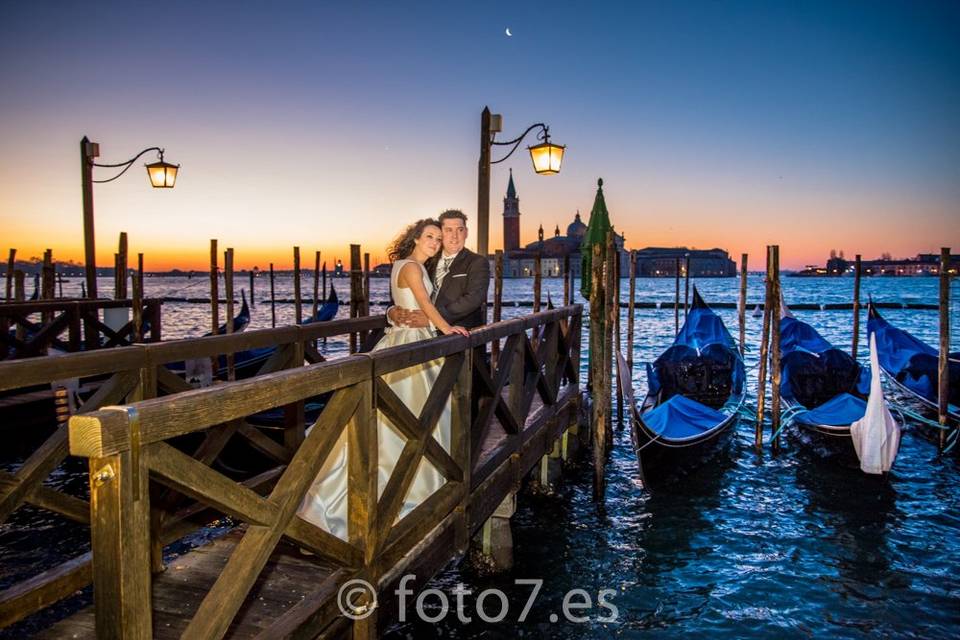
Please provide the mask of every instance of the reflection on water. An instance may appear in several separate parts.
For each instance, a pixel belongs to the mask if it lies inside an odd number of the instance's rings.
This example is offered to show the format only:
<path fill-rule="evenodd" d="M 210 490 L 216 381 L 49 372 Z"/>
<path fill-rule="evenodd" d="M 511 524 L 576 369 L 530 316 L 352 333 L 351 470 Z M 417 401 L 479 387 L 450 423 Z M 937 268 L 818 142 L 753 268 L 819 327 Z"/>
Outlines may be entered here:
<path fill-rule="evenodd" d="M 475 595 L 496 586 L 510 595 L 509 617 L 495 625 L 477 618 L 463 625 L 452 610 L 441 623 L 409 622 L 389 630 L 389 638 L 513 638 L 527 636 L 560 638 L 653 637 L 819 637 L 842 638 L 892 637 L 953 638 L 960 627 L 960 473 L 955 456 L 940 460 L 933 445 L 908 430 L 892 473 L 882 480 L 831 464 L 808 452 L 794 437 L 783 438 L 783 451 L 774 458 L 767 447 L 759 458 L 753 450 L 753 423 L 743 420 L 725 452 L 696 473 L 655 494 L 641 492 L 628 429 L 618 429 L 608 468 L 606 508 L 600 513 L 592 501 L 591 469 L 585 462 L 571 468 L 555 497 L 521 496 L 514 520 L 515 568 L 509 575 L 484 578 L 463 567 L 449 568 L 431 585 L 449 593 L 460 582 Z M 34 562 L 43 565 L 61 553 L 58 540 L 81 549 L 83 536 L 64 537 L 49 519 L 32 520 L 17 513 L 17 523 L 0 526 L 2 581 Z M 645 387 L 643 363 L 654 359 L 673 339 L 673 308 L 637 311 L 634 384 L 640 398 Z M 936 279 L 865 279 L 863 291 L 878 300 L 936 303 Z M 852 279 L 783 279 L 787 303 L 849 301 Z M 167 337 L 201 334 L 210 322 L 204 305 L 165 304 L 164 328 Z M 798 311 L 797 317 L 813 324 L 834 344 L 849 347 L 852 312 Z M 883 315 L 934 345 L 937 337 L 936 311 L 889 310 Z M 565 593 L 576 588 L 587 590 L 594 602 L 588 623 L 551 622 L 551 614 L 560 614 Z M 736 301 L 735 280 L 697 280 L 707 301 Z M 672 302 L 673 280 L 642 280 L 637 299 Z M 617 622 L 598 622 L 597 593 L 610 588 L 619 614 Z M 525 622 L 516 621 L 532 590 L 515 579 L 542 579 L 544 584 Z M 530 300 L 531 281 L 506 281 L 505 300 Z M 146 282 L 149 295 L 172 294 L 187 281 L 153 279 Z M 254 307 L 251 327 L 270 326 L 269 305 Z M 759 343 L 760 320 L 747 316 L 747 347 Z M 372 281 L 373 301 L 386 299 L 386 281 Z M 562 296 L 562 282 L 550 279 L 544 284 L 556 301 Z M 750 306 L 762 294 L 760 279 L 750 280 Z M 749 402 L 755 403 L 756 369 L 748 370 Z M 277 305 L 281 323 L 293 319 L 293 305 Z M 734 309 L 719 310 L 731 330 L 737 325 Z M 952 335 L 960 333 L 960 311 L 951 310 Z M 277 284 L 279 298 L 290 296 L 289 278 Z M 747 349 L 746 366 L 756 363 L 756 349 Z M 330 340 L 328 351 L 343 354 L 343 345 Z M 506 308 L 505 319 L 530 309 Z M 202 295 L 204 284 L 193 284 L 193 295 Z M 338 280 L 338 288 L 345 299 L 346 281 Z M 258 298 L 269 288 L 260 279 Z M 954 301 L 960 288 L 953 282 Z"/>

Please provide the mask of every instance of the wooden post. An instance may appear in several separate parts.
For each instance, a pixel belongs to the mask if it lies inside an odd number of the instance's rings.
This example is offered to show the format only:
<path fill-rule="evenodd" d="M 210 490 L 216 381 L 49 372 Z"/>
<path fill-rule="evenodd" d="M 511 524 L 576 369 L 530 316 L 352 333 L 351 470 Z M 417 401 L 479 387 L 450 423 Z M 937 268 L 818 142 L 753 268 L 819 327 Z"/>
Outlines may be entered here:
<path fill-rule="evenodd" d="M 230 336 L 234 331 L 234 273 L 233 269 L 234 259 L 234 252 L 233 248 L 227 248 L 225 255 L 225 270 L 224 274 L 226 302 L 226 333 Z M 227 378 L 230 382 L 236 379 L 234 353 L 230 352 L 226 354 L 227 372 Z"/>
<path fill-rule="evenodd" d="M 363 316 L 370 316 L 370 256 L 369 252 L 365 252 L 363 258 L 364 258 L 363 289 Z M 486 314 L 484 310 L 484 317 Z"/>
<path fill-rule="evenodd" d="M 314 282 L 313 283 L 313 302 L 311 318 L 316 318 L 319 307 L 319 298 L 320 294 L 319 290 L 320 280 L 320 264 L 321 252 L 316 250 L 315 255 Z"/>
<path fill-rule="evenodd" d="M 328 296 L 327 291 L 327 273 L 326 262 L 324 261 L 322 266 L 321 275 L 322 279 L 321 284 L 322 289 L 321 294 L 323 299 L 326 300 Z"/>
<path fill-rule="evenodd" d="M 132 298 L 131 302 L 133 327 L 131 339 L 132 344 L 142 342 L 143 310 L 142 291 L 142 281 L 139 275 L 142 271 L 142 258 L 143 254 L 139 254 L 139 270 L 131 280 L 131 284 Z"/>
<path fill-rule="evenodd" d="M 689 253 L 685 255 L 684 270 L 685 277 L 684 290 L 684 320 L 686 320 L 688 314 L 689 308 L 690 273 L 690 258 Z"/>
<path fill-rule="evenodd" d="M 781 295 L 779 269 L 779 245 L 773 245 L 772 270 L 773 286 L 771 298 L 771 314 L 770 337 L 771 361 L 770 367 L 771 379 L 771 424 L 772 434 L 777 434 L 772 439 L 772 448 L 775 453 L 779 451 L 779 432 L 781 417 L 780 407 L 781 402 L 780 390 L 781 374 L 780 327 Z"/>
<path fill-rule="evenodd" d="M 81 161 L 81 175 L 84 239 L 86 292 L 87 296 L 91 299 L 97 299 L 97 282 L 95 248 L 93 186 L 92 175 L 94 158 L 99 157 L 99 144 L 91 142 L 86 136 L 80 141 Z M 90 332 L 91 325 L 88 323 L 85 331 Z M 92 338 L 87 338 L 89 343 Z"/>
<path fill-rule="evenodd" d="M 675 260 L 675 299 L 674 304 L 675 326 L 675 335 L 679 335 L 679 305 L 680 283 L 680 276 L 681 264 L 678 256 Z"/>
<path fill-rule="evenodd" d="M 120 299 L 119 294 L 120 285 L 119 282 L 120 262 L 120 258 L 119 253 L 114 253 L 114 261 L 113 265 L 114 269 L 114 300 Z"/>
<path fill-rule="evenodd" d="M 14 302 L 21 302 L 25 301 L 25 275 L 23 271 L 15 268 L 14 273 Z M 21 324 L 16 324 L 15 334 L 16 340 L 23 341 L 25 338 L 25 329 Z"/>
<path fill-rule="evenodd" d="M 541 306 L 542 278 L 542 263 L 540 254 L 538 253 L 534 258 L 534 271 L 533 294 L 533 313 L 539 313 Z"/>
<path fill-rule="evenodd" d="M 592 433 L 594 476 L 594 499 L 602 502 L 605 492 L 605 479 L 604 472 L 606 433 L 606 402 L 602 394 L 604 384 L 603 380 L 604 366 L 602 348 L 604 337 L 603 323 L 604 319 L 604 264 L 601 244 L 595 243 L 592 248 L 591 276 L 592 282 L 590 302 L 590 364 L 589 369 L 591 380 L 590 392 L 593 401 L 592 412 Z"/>
<path fill-rule="evenodd" d="M 250 295 L 249 306 L 254 309 L 255 305 L 255 274 L 254 269 L 251 268 L 248 273 L 249 279 L 249 289 Z"/>
<path fill-rule="evenodd" d="M 950 343 L 949 305 L 949 291 L 950 247 L 941 247 L 939 283 L 939 344 L 938 367 L 938 420 L 941 427 L 939 445 L 941 451 L 945 446 L 949 395 L 949 369 L 948 362 Z"/>
<path fill-rule="evenodd" d="M 211 304 L 211 331 L 215 336 L 219 328 L 219 309 L 218 304 L 219 300 L 218 273 L 218 262 L 217 239 L 210 239 L 210 280 L 211 292 L 210 296 Z M 217 368 L 216 363 L 214 360 L 214 372 Z"/>
<path fill-rule="evenodd" d="M 480 155 L 478 165 L 477 248 L 477 252 L 484 260 L 488 258 L 490 190 L 491 156 L 491 114 L 488 107 L 484 107 L 481 116 L 480 147 Z"/>
<path fill-rule="evenodd" d="M 627 348 L 626 359 L 631 376 L 634 362 L 633 355 L 633 348 L 635 321 L 634 317 L 635 307 L 636 273 L 636 253 L 633 249 L 630 253 L 629 282 L 629 295 L 627 313 Z M 632 380 L 628 380 L 626 384 L 632 384 Z"/>
<path fill-rule="evenodd" d="M 128 257 L 128 238 L 126 232 L 120 232 L 118 246 L 118 253 L 119 261 L 116 275 L 117 283 L 117 292 L 116 299 L 127 299 Z"/>
<path fill-rule="evenodd" d="M 771 247 L 767 245 L 764 307 L 760 353 L 758 380 L 757 405 L 757 419 L 755 429 L 755 447 L 758 451 L 762 449 L 762 440 L 767 368 L 767 359 L 770 329 L 771 295 Z"/>
<path fill-rule="evenodd" d="M 142 252 L 138 254 L 138 266 L 137 277 L 139 281 L 139 286 L 140 290 L 141 298 L 145 295 L 144 268 L 144 255 Z"/>
<path fill-rule="evenodd" d="M 44 252 L 41 274 L 41 285 L 39 295 L 39 300 L 52 300 L 54 297 L 55 287 L 53 266 L 52 259 L 52 250 L 47 248 Z M 43 314 L 42 321 L 43 325 L 53 321 L 54 314 L 48 312 Z"/>
<path fill-rule="evenodd" d="M 97 638 L 152 638 L 150 526 L 148 471 L 144 458 L 130 450 L 118 454 L 89 460 L 91 524 L 91 547 L 96 560 L 93 564 L 93 587 L 96 595 L 94 606 Z"/>
<path fill-rule="evenodd" d="M 7 302 L 13 301 L 13 286 L 16 250 L 15 248 L 10 248 L 6 272 L 6 285 L 5 298 Z"/>
<path fill-rule="evenodd" d="M 855 259 L 854 286 L 853 313 L 853 332 L 851 354 L 853 359 L 856 360 L 858 356 L 859 328 L 860 324 L 860 299 L 861 277 L 861 254 L 856 254 Z"/>
<path fill-rule="evenodd" d="M 738 312 L 739 337 L 741 357 L 745 357 L 745 319 L 746 307 L 747 285 L 748 263 L 748 254 L 744 252 L 741 256 L 740 283 L 740 290 Z"/>
<path fill-rule="evenodd" d="M 61 300 L 64 296 L 63 291 L 63 276 L 62 272 L 56 271 L 56 267 L 54 266 L 55 273 L 58 287 L 58 296 Z"/>
<path fill-rule="evenodd" d="M 270 326 L 276 328 L 277 324 L 277 296 L 275 288 L 274 290 L 273 273 L 273 264 L 271 261 L 270 266 Z"/>
<path fill-rule="evenodd" d="M 362 299 L 363 293 L 361 263 L 361 247 L 357 244 L 350 244 L 350 317 L 359 317 L 362 309 Z M 350 333 L 350 353 L 356 353 L 358 349 L 358 337 L 356 333 Z"/>
<path fill-rule="evenodd" d="M 604 398 L 608 404 L 607 415 L 607 440 L 604 444 L 605 453 L 609 452 L 613 442 L 613 413 L 614 381 L 611 369 L 615 349 L 619 348 L 620 339 L 618 335 L 619 330 L 620 298 L 617 286 L 618 271 L 617 264 L 620 260 L 614 240 L 613 231 L 607 231 L 606 259 L 604 312 L 606 316 L 606 322 L 604 326 L 603 359 Z M 618 397 L 617 407 L 622 407 Z M 618 377 L 617 384 L 621 382 Z"/>
<path fill-rule="evenodd" d="M 501 321 L 502 307 L 503 278 L 503 266 L 504 256 L 503 251 L 498 249 L 495 253 L 495 264 L 494 293 L 492 322 L 496 323 Z M 500 351 L 500 340 L 493 340 L 491 347 L 491 363 L 492 367 L 496 367 Z"/>
<path fill-rule="evenodd" d="M 299 326 L 302 322 L 302 307 L 301 286 L 300 278 L 301 274 L 300 265 L 300 250 L 299 246 L 294 246 L 293 249 L 294 262 L 293 266 L 294 288 L 295 322 Z"/>
<path fill-rule="evenodd" d="M 573 287 L 570 281 L 570 255 L 568 252 L 563 258 L 563 306 L 565 306 L 573 304 Z"/>

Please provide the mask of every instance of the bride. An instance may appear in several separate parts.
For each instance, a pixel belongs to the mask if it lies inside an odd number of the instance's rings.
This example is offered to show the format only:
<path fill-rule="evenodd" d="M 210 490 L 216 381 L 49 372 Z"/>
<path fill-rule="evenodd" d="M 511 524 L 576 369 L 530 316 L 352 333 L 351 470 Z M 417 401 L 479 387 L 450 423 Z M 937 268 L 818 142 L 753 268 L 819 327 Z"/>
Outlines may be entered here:
<path fill-rule="evenodd" d="M 423 219 L 409 226 L 392 244 L 388 254 L 393 264 L 391 274 L 391 293 L 396 305 L 409 310 L 422 310 L 435 328 L 446 335 L 454 334 L 469 335 L 463 327 L 451 325 L 443 319 L 430 300 L 434 287 L 423 264 L 440 250 L 442 235 L 439 223 L 432 219 Z M 347 541 L 347 430 L 345 429 L 322 467 L 298 510 L 300 516 Z M 442 358 L 384 375 L 384 380 L 415 416 L 419 414 L 442 367 Z M 383 492 L 406 442 L 400 431 L 382 413 L 378 412 L 378 496 Z M 443 485 L 445 479 L 430 462 L 423 457 L 398 517 L 403 517 Z M 385 336 L 378 342 L 373 351 L 433 338 L 435 334 L 431 328 L 387 327 Z M 432 435 L 449 454 L 451 446 L 450 404 L 448 400 Z"/>

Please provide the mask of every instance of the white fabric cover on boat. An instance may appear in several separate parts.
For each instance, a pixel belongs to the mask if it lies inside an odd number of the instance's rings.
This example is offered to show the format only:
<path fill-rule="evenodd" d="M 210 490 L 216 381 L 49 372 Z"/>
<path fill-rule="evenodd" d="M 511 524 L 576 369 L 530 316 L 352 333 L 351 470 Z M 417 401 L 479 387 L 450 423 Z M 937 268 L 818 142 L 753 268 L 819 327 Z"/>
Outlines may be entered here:
<path fill-rule="evenodd" d="M 871 474 L 880 474 L 890 470 L 898 452 L 900 440 L 900 428 L 887 407 L 883 395 L 875 336 L 870 334 L 870 345 L 871 386 L 865 414 L 863 418 L 851 424 L 850 431 L 854 447 L 860 461 L 862 471 Z"/>

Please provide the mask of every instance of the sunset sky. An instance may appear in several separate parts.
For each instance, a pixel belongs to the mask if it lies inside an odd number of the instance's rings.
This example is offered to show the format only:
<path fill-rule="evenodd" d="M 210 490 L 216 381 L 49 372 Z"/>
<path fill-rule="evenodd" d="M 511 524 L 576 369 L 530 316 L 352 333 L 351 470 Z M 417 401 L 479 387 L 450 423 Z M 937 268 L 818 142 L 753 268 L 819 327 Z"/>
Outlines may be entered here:
<path fill-rule="evenodd" d="M 388 240 L 407 223 L 454 206 L 476 219 L 479 114 L 485 105 L 504 116 L 504 138 L 514 137 L 535 121 L 549 123 L 554 140 L 569 147 L 562 171 L 554 177 L 535 176 L 524 148 L 494 168 L 491 193 L 491 250 L 502 246 L 500 214 L 510 166 L 520 198 L 522 242 L 534 241 L 538 225 L 565 228 L 579 208 L 586 222 L 600 176 L 613 223 L 626 234 L 628 248 L 683 245 L 751 253 L 751 268 L 760 269 L 764 244 L 779 243 L 785 268 L 824 262 L 831 248 L 874 259 L 883 251 L 902 257 L 960 243 L 960 2 L 462 2 L 233 2 L 114 3 L 49 1 L 5 3 L 0 29 L 0 251 L 15 246 L 23 259 L 52 247 L 55 259 L 83 261 L 79 142 L 84 135 L 101 144 L 101 162 L 117 163 L 150 146 L 166 147 L 166 159 L 183 165 L 175 190 L 152 190 L 140 162 L 126 176 L 95 188 L 98 264 L 111 265 L 119 231 L 129 232 L 131 252 L 145 252 L 147 269 L 206 268 L 209 238 L 236 249 L 237 268 L 291 265 L 293 244 L 333 262 L 353 241 L 382 260 Z"/>

